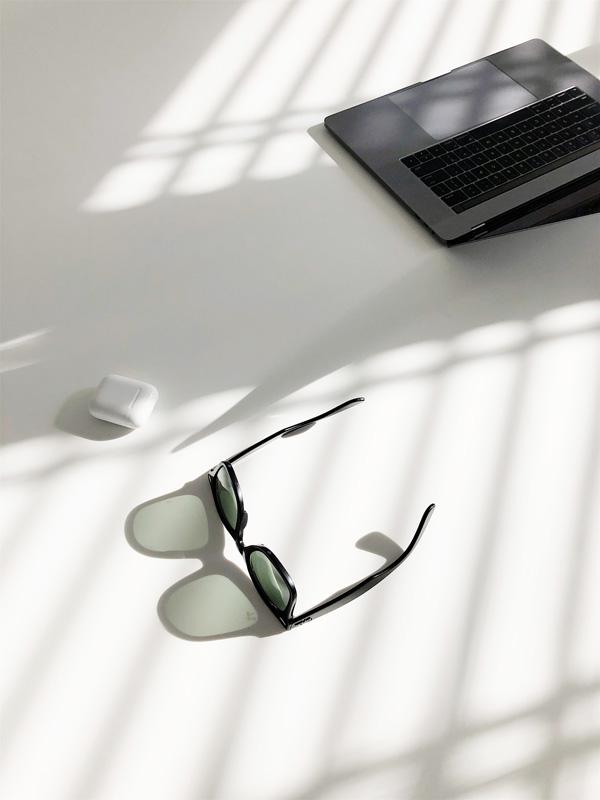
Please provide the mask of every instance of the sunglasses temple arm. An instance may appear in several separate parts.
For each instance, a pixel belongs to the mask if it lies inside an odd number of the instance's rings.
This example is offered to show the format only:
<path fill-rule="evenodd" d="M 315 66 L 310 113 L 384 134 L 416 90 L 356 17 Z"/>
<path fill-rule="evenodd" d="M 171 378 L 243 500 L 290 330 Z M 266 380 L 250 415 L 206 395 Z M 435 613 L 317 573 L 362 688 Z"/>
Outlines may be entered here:
<path fill-rule="evenodd" d="M 257 450 L 276 438 L 284 438 L 300 434 L 308 430 L 321 420 L 345 410 L 365 400 L 362 396 L 347 401 L 321 414 L 290 426 L 284 428 L 276 432 L 235 454 L 227 460 L 230 464 L 235 462 Z"/>
<path fill-rule="evenodd" d="M 408 546 L 397 559 L 352 586 L 347 588 L 320 604 L 290 620 L 290 627 L 295 627 L 339 608 L 357 598 L 372 588 L 387 577 L 402 563 L 407 559 L 420 539 L 426 527 L 436 505 L 431 504 L 424 513 L 417 529 Z"/>

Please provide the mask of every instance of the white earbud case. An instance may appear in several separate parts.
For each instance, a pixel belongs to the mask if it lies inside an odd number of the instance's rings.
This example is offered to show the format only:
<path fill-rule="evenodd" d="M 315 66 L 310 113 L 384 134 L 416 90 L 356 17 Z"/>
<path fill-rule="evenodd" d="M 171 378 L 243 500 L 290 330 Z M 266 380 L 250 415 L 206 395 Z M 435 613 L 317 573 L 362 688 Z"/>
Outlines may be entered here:
<path fill-rule="evenodd" d="M 90 413 L 96 418 L 130 428 L 138 428 L 146 422 L 152 413 L 158 399 L 158 391 L 154 385 L 113 374 L 103 378 L 99 384 L 89 406 Z"/>

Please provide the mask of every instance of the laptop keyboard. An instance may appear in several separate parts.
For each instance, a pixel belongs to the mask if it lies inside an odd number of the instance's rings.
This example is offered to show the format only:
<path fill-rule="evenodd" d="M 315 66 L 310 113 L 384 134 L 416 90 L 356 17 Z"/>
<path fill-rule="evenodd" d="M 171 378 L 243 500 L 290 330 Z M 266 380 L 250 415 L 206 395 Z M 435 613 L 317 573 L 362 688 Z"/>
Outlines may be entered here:
<path fill-rule="evenodd" d="M 462 212 L 590 152 L 600 148 L 600 103 L 574 86 L 467 132 L 440 142 L 402 158 L 402 163 L 406 166 L 456 213 Z"/>

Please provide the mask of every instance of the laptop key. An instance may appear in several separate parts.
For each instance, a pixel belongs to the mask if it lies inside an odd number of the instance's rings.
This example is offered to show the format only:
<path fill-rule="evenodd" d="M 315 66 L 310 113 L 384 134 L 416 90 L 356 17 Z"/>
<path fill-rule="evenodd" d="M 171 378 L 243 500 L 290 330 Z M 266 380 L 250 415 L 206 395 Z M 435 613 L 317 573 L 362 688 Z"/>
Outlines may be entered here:
<path fill-rule="evenodd" d="M 566 110 L 567 114 L 569 114 L 582 108 L 589 104 L 590 100 L 587 96 L 582 96 L 571 100 L 562 107 Z"/>
<path fill-rule="evenodd" d="M 416 154 L 413 154 L 408 156 L 401 159 L 402 163 L 406 166 L 411 169 L 416 166 L 420 162 Z"/>
<path fill-rule="evenodd" d="M 559 134 L 553 133 L 548 138 L 548 140 L 552 146 L 561 144 L 562 138 Z"/>
<path fill-rule="evenodd" d="M 456 140 L 451 139 L 445 141 L 441 144 L 443 147 L 445 152 L 452 152 L 457 149 L 460 145 L 458 144 Z"/>
<path fill-rule="evenodd" d="M 579 112 L 583 116 L 581 117 L 585 119 L 592 116 L 596 115 L 600 110 L 600 104 L 596 103 L 592 103 L 584 108 Z"/>
<path fill-rule="evenodd" d="M 514 164 L 515 159 L 510 155 L 508 154 L 502 156 L 498 159 L 498 163 L 503 167 L 508 167 Z"/>
<path fill-rule="evenodd" d="M 486 148 L 485 154 L 488 158 L 489 159 L 494 159 L 498 158 L 502 154 L 497 147 L 491 147 L 487 149 Z"/>
<path fill-rule="evenodd" d="M 482 165 L 486 163 L 488 159 L 487 158 L 483 153 L 474 153 L 474 154 L 470 156 L 471 160 L 477 165 Z"/>
<path fill-rule="evenodd" d="M 476 179 L 480 179 L 487 176 L 489 171 L 488 171 L 487 167 L 482 165 L 483 166 L 478 166 L 472 170 L 472 174 Z"/>
<path fill-rule="evenodd" d="M 492 184 L 494 186 L 498 186 L 505 182 L 504 178 L 503 178 L 501 173 L 494 173 L 489 176 L 489 180 Z"/>
<path fill-rule="evenodd" d="M 463 171 L 459 165 L 458 163 L 450 163 L 452 164 L 447 164 L 445 168 L 447 169 L 448 174 L 454 176 L 459 174 Z"/>
<path fill-rule="evenodd" d="M 449 190 L 457 190 L 463 186 L 463 180 L 458 177 L 450 177 L 445 182 Z"/>
<path fill-rule="evenodd" d="M 494 160 L 489 162 L 486 166 L 489 172 L 494 173 L 500 172 L 502 168 L 502 165 L 497 161 Z"/>
<path fill-rule="evenodd" d="M 467 199 L 467 195 L 463 191 L 459 189 L 446 195 L 441 198 L 447 205 L 452 206 L 457 204 Z"/>
<path fill-rule="evenodd" d="M 547 123 L 541 130 L 545 131 L 544 135 L 553 133 L 561 130 L 561 123 L 554 121 L 555 122 Z"/>
<path fill-rule="evenodd" d="M 479 189 L 481 193 L 489 190 L 493 188 L 493 185 L 488 178 L 484 178 L 478 181 L 477 181 L 476 185 Z"/>
<path fill-rule="evenodd" d="M 519 174 L 523 175 L 529 172 L 530 168 L 526 160 L 515 163 L 514 167 Z"/>
<path fill-rule="evenodd" d="M 527 119 L 520 123 L 516 126 L 517 130 L 521 133 L 529 132 L 533 130 L 535 126 L 533 120 Z"/>
<path fill-rule="evenodd" d="M 434 157 L 438 157 L 443 155 L 445 151 L 441 144 L 437 144 L 432 146 L 429 150 L 429 151 Z"/>
<path fill-rule="evenodd" d="M 417 177 L 421 177 L 442 168 L 446 166 L 444 161 L 440 158 L 431 158 L 431 159 L 423 162 L 415 166 L 412 170 Z"/>
<path fill-rule="evenodd" d="M 471 150 L 469 147 L 463 146 L 456 149 L 453 154 L 459 159 L 463 159 L 467 157 L 471 154 Z"/>
<path fill-rule="evenodd" d="M 568 115 L 567 119 L 568 123 L 572 124 L 574 123 L 578 123 L 585 119 L 588 116 L 585 112 L 589 109 L 585 108 L 579 111 L 576 111 Z"/>
<path fill-rule="evenodd" d="M 444 181 L 443 182 L 429 188 L 437 195 L 440 196 L 448 194 L 451 190 Z"/>
<path fill-rule="evenodd" d="M 508 167 L 503 170 L 502 174 L 504 178 L 504 182 L 516 179 L 519 175 L 519 172 L 513 167 Z"/>
<path fill-rule="evenodd" d="M 534 155 L 526 161 L 532 171 L 538 168 L 543 165 L 543 163 L 539 156 Z"/>
<path fill-rule="evenodd" d="M 441 182 L 445 180 L 450 176 L 445 169 L 440 169 L 421 178 L 427 186 L 431 186 Z"/>
<path fill-rule="evenodd" d="M 471 183 L 464 186 L 461 190 L 469 197 L 474 197 L 481 193 L 479 189 L 476 184 Z"/>
<path fill-rule="evenodd" d="M 580 123 L 579 123 L 571 127 L 570 130 L 574 131 L 575 134 L 580 135 L 586 132 L 587 128 L 584 124 Z"/>

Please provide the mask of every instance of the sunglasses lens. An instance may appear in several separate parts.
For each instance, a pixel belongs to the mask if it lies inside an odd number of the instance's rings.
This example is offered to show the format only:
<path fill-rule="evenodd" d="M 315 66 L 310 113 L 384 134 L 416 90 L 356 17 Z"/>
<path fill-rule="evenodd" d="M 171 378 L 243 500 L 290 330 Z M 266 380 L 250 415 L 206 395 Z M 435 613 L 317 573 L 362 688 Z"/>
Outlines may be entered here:
<path fill-rule="evenodd" d="M 277 609 L 284 610 L 288 605 L 290 598 L 290 592 L 289 588 L 278 569 L 262 551 L 255 550 L 251 554 L 249 559 L 252 572 L 254 576 L 271 602 Z"/>
<path fill-rule="evenodd" d="M 235 529 L 239 513 L 239 507 L 237 498 L 229 473 L 223 465 L 216 474 L 215 479 L 216 496 L 219 507 L 225 519 L 232 529 Z"/>

